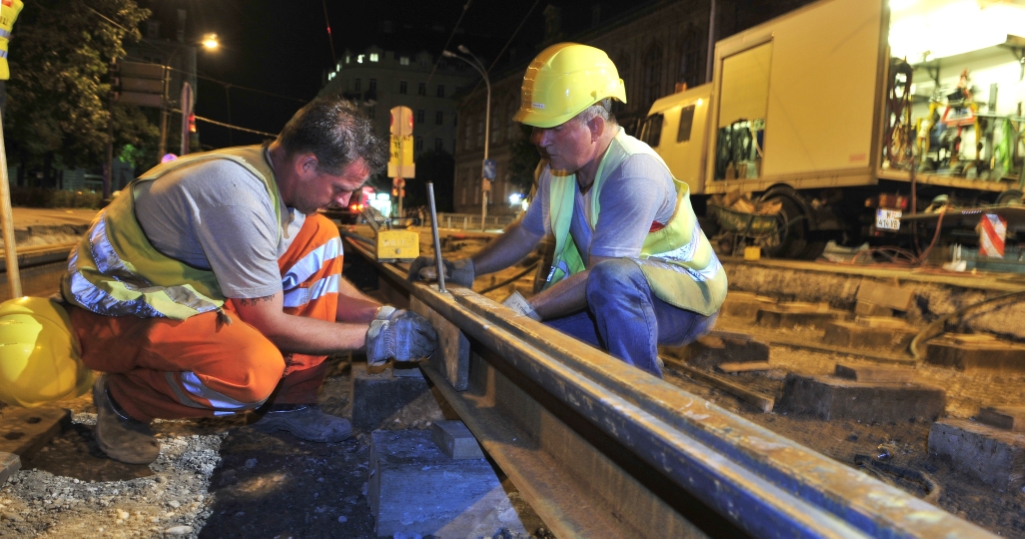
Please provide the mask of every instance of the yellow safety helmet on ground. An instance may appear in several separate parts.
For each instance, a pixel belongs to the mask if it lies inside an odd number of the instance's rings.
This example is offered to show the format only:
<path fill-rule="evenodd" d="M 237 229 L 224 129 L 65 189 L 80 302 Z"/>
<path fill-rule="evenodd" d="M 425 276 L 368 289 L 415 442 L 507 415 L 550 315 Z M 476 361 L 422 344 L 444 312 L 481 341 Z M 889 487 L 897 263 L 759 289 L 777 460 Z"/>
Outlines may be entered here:
<path fill-rule="evenodd" d="M 523 82 L 521 107 L 515 115 L 514 120 L 534 127 L 549 128 L 561 125 L 590 106 L 605 98 L 614 98 L 626 104 L 625 87 L 616 67 L 604 51 L 590 46 L 574 43 L 560 43 L 546 48 L 528 66 Z"/>
<path fill-rule="evenodd" d="M 73 333 L 69 315 L 59 304 L 46 298 L 24 297 L 0 303 L 0 400 L 8 404 L 26 407 L 37 407 L 66 397 L 84 394 L 92 384 L 92 372 L 81 363 L 79 345 Z"/>

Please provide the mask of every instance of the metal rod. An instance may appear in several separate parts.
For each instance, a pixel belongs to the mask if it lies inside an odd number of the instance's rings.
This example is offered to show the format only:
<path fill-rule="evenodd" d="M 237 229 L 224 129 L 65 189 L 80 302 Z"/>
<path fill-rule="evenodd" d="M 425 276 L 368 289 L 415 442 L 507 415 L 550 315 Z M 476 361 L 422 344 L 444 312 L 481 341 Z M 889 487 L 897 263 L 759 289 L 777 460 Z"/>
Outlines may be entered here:
<path fill-rule="evenodd" d="M 431 217 L 433 239 L 439 291 L 446 294 L 445 282 L 445 278 L 440 242 L 437 220 L 437 216 L 433 186 L 433 182 L 426 182 L 427 187 Z"/>
<path fill-rule="evenodd" d="M 22 296 L 22 291 L 15 239 L 12 206 L 8 171 L 2 126 L 2 119 L 0 119 L 0 204 L 2 208 L 0 215 L 4 245 L 8 287 L 12 298 L 18 298 Z"/>

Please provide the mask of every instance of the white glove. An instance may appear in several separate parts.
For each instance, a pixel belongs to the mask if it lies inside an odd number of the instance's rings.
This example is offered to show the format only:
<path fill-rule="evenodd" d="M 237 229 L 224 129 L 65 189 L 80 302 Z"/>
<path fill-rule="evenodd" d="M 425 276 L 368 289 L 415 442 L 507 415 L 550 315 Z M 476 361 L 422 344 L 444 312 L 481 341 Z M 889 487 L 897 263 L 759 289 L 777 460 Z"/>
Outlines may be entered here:
<path fill-rule="evenodd" d="M 517 291 L 516 291 L 503 302 L 503 305 L 523 315 L 527 316 L 536 321 L 541 321 L 541 317 L 537 314 L 528 301 Z"/>

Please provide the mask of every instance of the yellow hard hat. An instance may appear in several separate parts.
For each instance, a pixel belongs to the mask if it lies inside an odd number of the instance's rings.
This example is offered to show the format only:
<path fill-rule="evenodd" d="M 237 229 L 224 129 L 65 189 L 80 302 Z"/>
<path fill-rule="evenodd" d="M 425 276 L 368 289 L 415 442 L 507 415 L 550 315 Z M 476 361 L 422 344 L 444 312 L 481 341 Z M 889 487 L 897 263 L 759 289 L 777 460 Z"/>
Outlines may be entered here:
<path fill-rule="evenodd" d="M 46 298 L 24 297 L 0 303 L 0 400 L 8 404 L 26 407 L 37 407 L 66 397 L 84 394 L 92 384 L 92 372 L 81 363 L 79 345 L 72 330 L 69 314 L 59 304 Z"/>
<path fill-rule="evenodd" d="M 605 98 L 614 98 L 626 104 L 625 87 L 616 67 L 604 51 L 590 46 L 574 43 L 560 43 L 546 48 L 528 66 L 523 82 L 521 107 L 515 115 L 514 120 L 534 127 L 549 128 L 561 125 L 590 106 Z"/>

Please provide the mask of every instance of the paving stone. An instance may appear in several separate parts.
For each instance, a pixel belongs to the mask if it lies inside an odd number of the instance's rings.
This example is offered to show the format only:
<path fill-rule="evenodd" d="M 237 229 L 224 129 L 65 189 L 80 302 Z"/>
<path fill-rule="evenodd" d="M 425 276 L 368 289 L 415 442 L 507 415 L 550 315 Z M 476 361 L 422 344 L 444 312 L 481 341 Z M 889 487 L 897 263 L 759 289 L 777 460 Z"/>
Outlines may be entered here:
<path fill-rule="evenodd" d="M 352 397 L 351 419 L 354 429 L 364 432 L 370 432 L 380 429 L 405 429 L 414 425 L 427 427 L 427 423 L 446 419 L 439 404 L 440 396 L 436 397 L 433 390 L 419 370 L 415 369 L 418 376 L 407 376 L 393 377 L 391 370 L 381 373 L 373 374 L 367 373 L 365 364 L 355 363 L 353 369 L 351 393 Z"/>
<path fill-rule="evenodd" d="M 759 309 L 777 303 L 774 299 L 762 296 L 758 296 L 752 293 L 732 291 L 728 293 L 719 313 L 724 316 L 752 321 L 756 320 Z"/>
<path fill-rule="evenodd" d="M 954 368 L 967 371 L 978 370 L 1013 372 L 1025 372 L 1025 346 L 993 340 L 974 342 L 957 342 L 949 338 L 939 338 L 928 343 L 925 361 L 931 364 Z"/>
<path fill-rule="evenodd" d="M 1003 491 L 1017 490 L 1025 484 L 1025 435 L 998 429 L 990 426 L 960 419 L 945 418 L 932 425 L 928 439 L 929 457 L 948 461 L 960 473 Z"/>
<path fill-rule="evenodd" d="M 71 425 L 71 414 L 69 410 L 58 408 L 25 408 L 9 406 L 0 410 L 0 452 L 11 453 L 18 455 L 24 458 L 30 456 L 47 444 L 56 436 Z"/>
<path fill-rule="evenodd" d="M 914 295 L 913 290 L 909 288 L 901 288 L 896 286 L 892 286 L 868 280 L 863 280 L 860 285 L 856 297 L 859 302 L 863 302 L 885 308 L 901 311 L 907 311 L 911 306 Z"/>
<path fill-rule="evenodd" d="M 660 352 L 672 358 L 680 359 L 698 368 L 713 368 L 721 363 L 730 362 L 766 362 L 769 357 L 769 345 L 755 339 L 748 334 L 719 331 L 714 331 L 683 347 L 663 347 Z"/>
<path fill-rule="evenodd" d="M 858 316 L 892 316 L 894 313 L 892 309 L 872 303 L 863 301 L 857 301 L 855 305 L 855 314 Z"/>
<path fill-rule="evenodd" d="M 455 459 L 479 459 L 485 457 L 475 437 L 462 421 L 455 420 L 436 421 L 432 425 L 432 438 L 436 445 L 449 457 Z"/>
<path fill-rule="evenodd" d="M 977 416 L 978 421 L 987 425 L 1004 430 L 1016 432 L 1025 432 L 1025 407 L 1000 406 L 998 407 L 985 407 L 980 410 Z"/>
<path fill-rule="evenodd" d="M 871 327 L 855 321 L 832 321 L 825 324 L 825 331 L 822 342 L 831 345 L 855 348 L 869 348 L 902 351 L 907 349 L 917 332 L 911 328 Z"/>
<path fill-rule="evenodd" d="M 504 527 L 516 535 L 527 533 L 493 469 L 485 459 L 454 460 L 443 453 L 432 440 L 432 432 L 413 430 L 400 431 L 374 431 L 371 436 L 370 479 L 368 483 L 368 499 L 376 522 L 375 531 L 379 537 L 408 536 L 432 534 L 437 537 L 492 537 Z"/>
<path fill-rule="evenodd" d="M 781 304 L 777 306 L 765 307 L 759 310 L 757 317 L 758 325 L 771 328 L 791 328 L 797 326 L 813 327 L 823 330 L 829 323 L 839 320 L 843 320 L 851 317 L 850 313 L 842 311 L 818 308 L 809 307 L 802 309 L 793 304 Z"/>
<path fill-rule="evenodd" d="M 838 363 L 835 368 L 835 376 L 842 379 L 852 380 L 867 383 L 910 383 L 914 381 L 915 373 L 913 369 L 860 364 Z"/>
<path fill-rule="evenodd" d="M 6 483 L 7 479 L 21 468 L 21 461 L 19 456 L 12 453 L 0 452 L 0 489 Z"/>
<path fill-rule="evenodd" d="M 942 388 L 918 384 L 898 383 L 869 383 L 826 376 L 807 376 L 790 373 L 785 379 L 782 397 L 777 405 L 776 411 L 799 415 L 810 415 L 823 420 L 842 419 L 851 419 L 869 422 L 912 421 L 933 421 L 945 411 L 945 392 Z"/>

